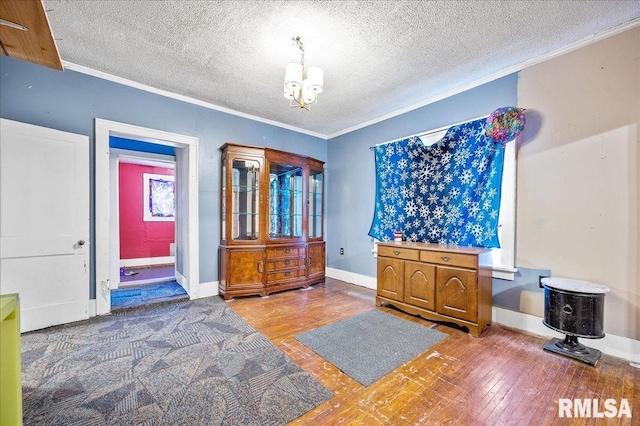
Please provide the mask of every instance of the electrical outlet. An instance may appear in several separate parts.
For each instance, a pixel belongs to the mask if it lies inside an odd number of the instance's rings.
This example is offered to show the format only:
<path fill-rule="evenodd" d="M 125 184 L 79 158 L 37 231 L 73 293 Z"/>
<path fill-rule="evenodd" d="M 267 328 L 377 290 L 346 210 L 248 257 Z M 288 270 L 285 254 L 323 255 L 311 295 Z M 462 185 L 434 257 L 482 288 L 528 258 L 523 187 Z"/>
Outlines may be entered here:
<path fill-rule="evenodd" d="M 344 248 L 340 248 L 340 255 L 344 255 Z"/>

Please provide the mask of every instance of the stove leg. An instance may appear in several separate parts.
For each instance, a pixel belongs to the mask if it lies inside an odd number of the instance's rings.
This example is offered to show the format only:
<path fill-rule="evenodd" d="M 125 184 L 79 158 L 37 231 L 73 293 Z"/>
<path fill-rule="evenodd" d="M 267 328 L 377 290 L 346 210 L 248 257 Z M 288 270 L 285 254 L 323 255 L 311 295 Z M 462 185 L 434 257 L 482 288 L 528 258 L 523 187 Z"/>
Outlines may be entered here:
<path fill-rule="evenodd" d="M 564 341 L 555 343 L 557 347 L 564 351 L 568 351 L 572 353 L 581 354 L 589 354 L 589 348 L 578 342 L 578 336 L 566 335 Z"/>
<path fill-rule="evenodd" d="M 601 351 L 587 347 L 578 342 L 577 336 L 566 335 L 565 339 L 561 341 L 561 339 L 553 338 L 544 346 L 543 350 L 555 353 L 578 360 L 590 365 L 595 366 L 601 355 Z"/>

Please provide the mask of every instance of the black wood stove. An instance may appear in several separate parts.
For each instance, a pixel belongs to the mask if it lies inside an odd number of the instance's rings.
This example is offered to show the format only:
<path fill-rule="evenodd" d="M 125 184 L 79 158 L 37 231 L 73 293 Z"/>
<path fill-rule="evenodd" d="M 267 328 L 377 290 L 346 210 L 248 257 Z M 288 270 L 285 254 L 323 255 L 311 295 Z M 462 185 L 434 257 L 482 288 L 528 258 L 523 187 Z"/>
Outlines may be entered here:
<path fill-rule="evenodd" d="M 604 302 L 604 296 L 610 289 L 603 285 L 580 280 L 548 277 L 541 280 L 544 290 L 544 325 L 556 331 L 566 335 L 564 341 L 554 337 L 544 346 L 544 350 L 563 355 L 586 363 L 595 366 L 601 355 L 599 350 L 587 347 L 578 342 L 578 337 L 594 339 L 605 337 L 603 324 Z"/>

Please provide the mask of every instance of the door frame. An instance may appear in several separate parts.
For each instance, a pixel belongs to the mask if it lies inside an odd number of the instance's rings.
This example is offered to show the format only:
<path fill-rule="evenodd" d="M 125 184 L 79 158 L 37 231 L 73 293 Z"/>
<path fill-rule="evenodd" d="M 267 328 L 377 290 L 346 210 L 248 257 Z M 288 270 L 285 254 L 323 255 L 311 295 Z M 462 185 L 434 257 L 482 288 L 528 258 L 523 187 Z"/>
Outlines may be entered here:
<path fill-rule="evenodd" d="M 177 271 L 176 278 L 193 300 L 199 297 L 199 249 L 198 194 L 198 166 L 197 158 L 199 138 L 96 118 L 95 123 L 95 237 L 96 314 L 101 315 L 110 313 L 111 309 L 110 295 L 111 291 L 110 279 L 113 268 L 111 264 L 110 247 L 112 243 L 110 236 L 111 213 L 110 184 L 110 159 L 109 136 L 115 136 L 174 147 L 176 152 L 176 192 L 182 194 L 178 203 L 176 215 L 181 222 L 180 231 L 176 228 L 176 233 L 183 233 L 182 238 L 176 238 L 176 266 L 179 262 L 178 255 L 183 255 L 182 271 Z M 178 175 L 185 176 L 179 180 Z"/>

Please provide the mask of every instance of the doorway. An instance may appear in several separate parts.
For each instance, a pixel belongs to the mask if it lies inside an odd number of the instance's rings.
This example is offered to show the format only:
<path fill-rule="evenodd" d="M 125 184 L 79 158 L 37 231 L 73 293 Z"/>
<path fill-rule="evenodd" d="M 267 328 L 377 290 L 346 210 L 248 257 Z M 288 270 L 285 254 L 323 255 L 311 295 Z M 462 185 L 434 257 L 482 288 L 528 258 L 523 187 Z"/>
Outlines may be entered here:
<path fill-rule="evenodd" d="M 114 217 L 116 210 L 111 195 L 114 190 L 111 177 L 114 173 L 109 142 L 111 136 L 135 140 L 175 148 L 176 219 L 175 246 L 175 280 L 186 292 L 191 299 L 199 298 L 198 219 L 197 158 L 198 142 L 197 138 L 100 119 L 96 119 L 95 125 L 96 167 L 95 165 L 96 187 L 95 221 L 96 233 L 96 313 L 99 315 L 111 312 L 111 300 L 112 282 L 119 282 L 120 270 L 119 254 L 113 237 Z"/>
<path fill-rule="evenodd" d="M 175 214 L 175 148 L 110 136 L 110 165 L 112 225 L 111 249 L 119 263 L 119 276 L 111 276 L 111 311 L 188 298 L 188 293 L 176 282 L 175 261 L 175 230 L 177 218 Z"/>

